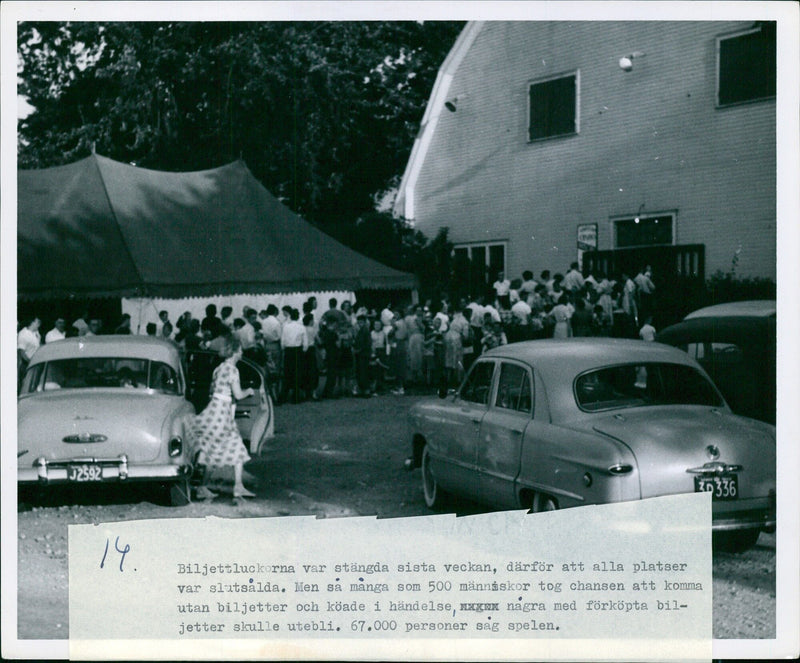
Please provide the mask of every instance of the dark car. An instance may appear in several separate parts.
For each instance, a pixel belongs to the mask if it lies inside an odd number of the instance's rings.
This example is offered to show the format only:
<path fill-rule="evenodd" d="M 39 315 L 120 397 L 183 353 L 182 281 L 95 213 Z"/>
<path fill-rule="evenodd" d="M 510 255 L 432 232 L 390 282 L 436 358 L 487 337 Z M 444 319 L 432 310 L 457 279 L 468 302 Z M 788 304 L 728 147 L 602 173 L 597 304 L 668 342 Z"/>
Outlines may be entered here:
<path fill-rule="evenodd" d="M 666 328 L 657 335 L 656 341 L 683 349 L 706 370 L 722 393 L 732 410 L 736 413 L 774 424 L 776 420 L 776 317 L 774 301 L 750 301 L 722 304 L 701 309 L 690 314 L 681 322 Z"/>

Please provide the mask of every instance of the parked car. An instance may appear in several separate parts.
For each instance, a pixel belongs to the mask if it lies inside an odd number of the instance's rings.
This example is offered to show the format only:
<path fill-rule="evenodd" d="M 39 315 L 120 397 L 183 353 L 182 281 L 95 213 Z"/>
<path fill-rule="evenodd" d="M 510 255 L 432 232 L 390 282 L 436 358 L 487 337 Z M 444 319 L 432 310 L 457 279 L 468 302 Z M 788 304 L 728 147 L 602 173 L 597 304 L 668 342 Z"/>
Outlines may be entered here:
<path fill-rule="evenodd" d="M 185 505 L 190 499 L 190 480 L 193 468 L 188 433 L 196 408 L 206 405 L 213 367 L 221 360 L 215 354 L 198 351 L 187 356 L 192 381 L 188 382 L 178 347 L 169 342 L 142 335 L 77 337 L 46 344 L 35 353 L 22 380 L 18 401 L 18 485 L 46 487 L 54 484 L 152 482 L 170 505 Z M 272 405 L 263 388 L 263 375 L 255 364 L 244 359 L 239 365 L 243 386 L 253 386 L 256 395 L 237 404 L 237 422 L 244 437 L 255 450 L 273 433 Z"/>
<path fill-rule="evenodd" d="M 429 508 L 439 508 L 450 493 L 500 508 L 528 508 L 535 512 L 699 491 L 712 492 L 715 544 L 736 550 L 754 546 L 761 530 L 772 531 L 775 526 L 776 451 L 774 426 L 733 414 L 703 369 L 684 352 L 661 344 L 619 339 L 575 338 L 563 340 L 540 340 L 501 346 L 483 354 L 473 365 L 455 396 L 419 403 L 410 411 L 412 455 L 407 462 L 408 468 L 421 467 L 423 495 Z"/>
<path fill-rule="evenodd" d="M 189 478 L 191 471 L 187 434 L 194 408 L 185 398 L 185 380 L 177 347 L 166 341 L 150 337 L 125 335 L 78 337 L 46 344 L 35 352 L 22 380 L 18 400 L 18 481 L 21 486 L 36 485 L 43 487 L 55 484 L 114 482 L 150 482 L 164 489 L 170 505 L 182 505 L 190 500 Z"/>
<path fill-rule="evenodd" d="M 720 390 L 734 412 L 774 424 L 776 420 L 776 301 L 733 302 L 707 307 L 689 314 L 681 322 L 666 328 L 658 334 L 656 340 L 682 349 L 701 364 Z"/>

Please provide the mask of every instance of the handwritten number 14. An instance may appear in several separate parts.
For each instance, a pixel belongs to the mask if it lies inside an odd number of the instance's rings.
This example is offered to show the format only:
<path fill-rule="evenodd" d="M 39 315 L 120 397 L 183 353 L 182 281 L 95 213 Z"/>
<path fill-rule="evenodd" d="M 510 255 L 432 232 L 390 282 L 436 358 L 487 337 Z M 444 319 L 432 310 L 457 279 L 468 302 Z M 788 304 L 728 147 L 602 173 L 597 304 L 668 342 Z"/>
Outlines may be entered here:
<path fill-rule="evenodd" d="M 130 546 L 131 545 L 127 544 L 122 548 L 119 547 L 119 537 L 116 537 L 114 549 L 120 554 L 119 570 L 123 573 L 123 565 L 125 556 L 130 550 Z M 100 564 L 100 568 L 104 568 L 104 565 L 108 554 L 109 548 L 109 540 L 107 537 L 106 541 L 104 554 Z"/>

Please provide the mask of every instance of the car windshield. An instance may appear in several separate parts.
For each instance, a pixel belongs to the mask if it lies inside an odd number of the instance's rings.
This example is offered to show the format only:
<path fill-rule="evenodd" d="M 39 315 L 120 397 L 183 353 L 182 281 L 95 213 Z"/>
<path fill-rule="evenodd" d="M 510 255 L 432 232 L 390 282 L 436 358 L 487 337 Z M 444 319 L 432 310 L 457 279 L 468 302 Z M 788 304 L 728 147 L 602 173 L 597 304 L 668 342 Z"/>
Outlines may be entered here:
<path fill-rule="evenodd" d="M 130 389 L 150 389 L 169 394 L 180 394 L 180 384 L 176 370 L 165 363 L 146 359 L 109 357 L 83 357 L 57 360 L 31 366 L 27 371 L 20 390 L 22 394 L 61 389 L 109 388 Z"/>
<path fill-rule="evenodd" d="M 657 405 L 699 405 L 715 407 L 723 404 L 722 399 L 709 381 L 693 367 L 679 364 L 659 363 L 617 365 L 595 370 L 579 375 L 575 382 L 575 393 L 578 405 L 584 410 L 589 411 Z"/>

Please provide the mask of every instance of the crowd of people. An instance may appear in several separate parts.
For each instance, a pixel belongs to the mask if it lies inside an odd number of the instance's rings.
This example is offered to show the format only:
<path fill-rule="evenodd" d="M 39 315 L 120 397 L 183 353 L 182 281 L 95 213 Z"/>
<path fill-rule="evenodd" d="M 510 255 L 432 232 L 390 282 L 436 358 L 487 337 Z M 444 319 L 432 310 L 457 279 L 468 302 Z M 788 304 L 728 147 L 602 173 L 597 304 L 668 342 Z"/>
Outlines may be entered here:
<path fill-rule="evenodd" d="M 489 349 L 506 343 L 539 338 L 581 336 L 612 336 L 653 340 L 656 334 L 652 322 L 655 288 L 651 267 L 645 264 L 634 277 L 624 272 L 615 280 L 604 274 L 582 274 L 576 262 L 563 274 L 543 270 L 537 278 L 529 269 L 511 281 L 501 271 L 490 289 L 470 299 L 453 302 L 446 297 L 400 308 L 389 303 L 380 311 L 331 298 L 320 316 L 315 296 L 305 300 L 301 311 L 287 305 L 280 309 L 272 303 L 260 312 L 246 305 L 238 317 L 229 305 L 221 308 L 218 316 L 216 305 L 209 304 L 201 321 L 186 312 L 173 324 L 166 311 L 159 312 L 159 323 L 148 323 L 145 333 L 177 343 L 184 351 L 203 348 L 220 353 L 228 337 L 236 338 L 246 356 L 264 368 L 272 395 L 276 403 L 354 395 L 364 397 L 387 391 L 402 395 L 409 384 L 443 390 L 455 387 L 476 357 Z M 82 315 L 67 328 L 65 317 L 58 318 L 43 340 L 49 342 L 72 335 L 91 335 L 104 333 L 102 319 Z M 39 317 L 33 317 L 18 331 L 18 353 L 21 370 L 41 343 Z M 110 333 L 131 334 L 131 318 L 126 313 Z"/>

